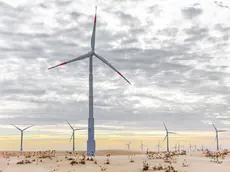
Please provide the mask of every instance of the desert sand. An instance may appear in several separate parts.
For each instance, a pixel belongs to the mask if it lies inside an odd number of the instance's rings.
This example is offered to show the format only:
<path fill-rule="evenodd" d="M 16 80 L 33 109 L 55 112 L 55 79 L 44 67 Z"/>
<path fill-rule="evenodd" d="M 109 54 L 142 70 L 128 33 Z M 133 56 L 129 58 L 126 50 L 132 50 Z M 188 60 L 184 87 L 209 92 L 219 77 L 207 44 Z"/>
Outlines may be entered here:
<path fill-rule="evenodd" d="M 104 151 L 98 151 L 96 157 L 90 157 L 85 157 L 85 164 L 80 164 L 84 156 L 82 157 L 83 151 L 76 153 L 78 154 L 69 153 L 62 151 L 56 152 L 52 154 L 50 152 L 45 154 L 42 153 L 43 157 L 40 155 L 42 154 L 36 155 L 33 153 L 26 152 L 22 153 L 16 152 L 0 152 L 0 171 L 5 172 L 49 172 L 53 171 L 64 172 L 73 172 L 77 171 L 84 172 L 98 172 L 102 171 L 111 172 L 138 172 L 143 171 L 143 162 L 148 163 L 149 169 L 146 171 L 153 171 L 153 167 L 166 166 L 173 166 L 176 171 L 181 172 L 230 172 L 230 154 L 226 155 L 224 159 L 220 158 L 218 163 L 214 160 L 209 157 L 206 157 L 204 153 L 200 152 L 195 152 L 187 153 L 187 155 L 183 155 L 175 156 L 167 162 L 163 159 L 156 159 L 160 154 L 152 153 L 153 157 L 147 156 L 145 153 L 137 151 L 136 152 L 132 151 L 112 150 L 106 150 Z M 26 164 L 17 164 L 17 162 L 23 161 L 27 160 L 32 163 Z M 71 165 L 71 163 L 77 162 L 78 164 Z M 109 165 L 105 163 L 109 161 Z M 165 170 L 159 170 L 163 172 L 167 170 Z M 26 153 L 27 158 L 24 157 Z M 93 158 L 92 162 L 89 160 Z M 172 169 L 167 172 L 173 171 Z M 163 153 L 160 155 L 164 155 Z"/>

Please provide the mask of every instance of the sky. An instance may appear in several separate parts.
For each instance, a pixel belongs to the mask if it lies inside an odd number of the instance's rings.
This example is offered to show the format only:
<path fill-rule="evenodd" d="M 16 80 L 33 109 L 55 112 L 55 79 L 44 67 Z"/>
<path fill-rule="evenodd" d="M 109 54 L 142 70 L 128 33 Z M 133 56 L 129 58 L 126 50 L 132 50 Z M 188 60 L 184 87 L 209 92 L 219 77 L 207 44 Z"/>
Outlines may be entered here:
<path fill-rule="evenodd" d="M 19 131 L 9 124 L 15 124 L 22 128 L 35 123 L 35 126 L 25 131 L 25 149 L 29 150 L 40 149 L 69 149 L 71 145 L 69 141 L 71 131 L 66 121 L 67 120 L 77 128 L 84 128 L 85 130 L 77 132 L 77 149 L 86 149 L 88 114 L 88 59 L 69 64 L 49 71 L 48 68 L 61 62 L 72 59 L 89 51 L 93 24 L 95 5 L 97 5 L 96 52 L 105 58 L 121 72 L 131 83 L 130 85 L 102 62 L 94 57 L 94 102 L 95 134 L 98 149 L 126 148 L 125 144 L 132 140 L 132 149 L 139 149 L 141 139 L 149 148 L 153 149 L 159 140 L 164 148 L 166 143 L 162 143 L 165 135 L 163 122 L 167 125 L 168 129 L 179 134 L 171 136 L 171 145 L 179 142 L 185 145 L 190 143 L 199 145 L 203 144 L 211 148 L 215 148 L 215 132 L 212 123 L 219 129 L 230 130 L 230 0 L 221 1 L 205 0 L 200 1 L 190 0 L 117 0 L 98 1 L 74 0 L 0 0 L 0 7 L 0 72 L 0 150 L 19 150 Z M 230 149 L 230 132 L 220 133 L 220 141 L 223 147 Z"/>

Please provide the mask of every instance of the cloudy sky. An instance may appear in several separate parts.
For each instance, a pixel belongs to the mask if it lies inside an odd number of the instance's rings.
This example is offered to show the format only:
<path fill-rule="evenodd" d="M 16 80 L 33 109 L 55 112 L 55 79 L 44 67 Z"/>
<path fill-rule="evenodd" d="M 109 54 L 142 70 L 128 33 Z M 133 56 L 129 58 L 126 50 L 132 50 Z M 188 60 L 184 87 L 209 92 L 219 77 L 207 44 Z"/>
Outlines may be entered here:
<path fill-rule="evenodd" d="M 19 142 L 19 132 L 10 125 L 12 123 L 24 127 L 31 124 L 36 124 L 36 126 L 27 131 L 27 149 L 37 147 L 39 142 L 42 148 L 50 148 L 50 139 L 59 143 L 56 149 L 66 149 L 69 145 L 69 137 L 71 133 L 64 120 L 68 120 L 77 127 L 87 127 L 88 109 L 88 59 L 74 63 L 49 71 L 48 67 L 64 61 L 69 60 L 89 51 L 93 24 L 94 6 L 98 5 L 96 40 L 96 52 L 105 58 L 130 80 L 131 85 L 128 84 L 107 66 L 95 58 L 94 63 L 94 109 L 97 144 L 99 148 L 124 147 L 124 143 L 132 140 L 138 149 L 140 140 L 145 140 L 150 147 L 154 145 L 156 140 L 162 140 L 164 136 L 163 121 L 168 126 L 169 130 L 179 132 L 179 136 L 173 136 L 173 142 L 191 142 L 199 144 L 206 142 L 201 138 L 207 137 L 209 141 L 209 146 L 215 144 L 215 134 L 210 124 L 214 123 L 219 129 L 230 129 L 230 0 L 219 1 L 209 0 L 198 1 L 192 0 L 109 0 L 105 1 L 65 0 L 39 0 L 35 1 L 27 0 L 0 0 L 0 72 L 0 149 L 17 149 Z M 85 149 L 85 141 L 87 137 L 87 131 L 80 131 L 78 135 L 80 147 Z M 225 147 L 230 144 L 230 133 L 222 133 L 220 139 Z"/>

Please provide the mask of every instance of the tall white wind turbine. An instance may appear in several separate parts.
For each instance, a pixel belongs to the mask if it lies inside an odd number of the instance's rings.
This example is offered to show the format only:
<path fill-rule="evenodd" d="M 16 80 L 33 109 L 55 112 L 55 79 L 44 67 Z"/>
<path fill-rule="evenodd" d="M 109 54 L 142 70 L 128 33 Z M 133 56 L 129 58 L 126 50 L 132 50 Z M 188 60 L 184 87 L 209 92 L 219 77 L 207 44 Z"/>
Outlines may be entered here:
<path fill-rule="evenodd" d="M 169 152 L 169 134 L 178 134 L 174 132 L 169 132 L 165 124 L 163 123 L 166 131 L 166 135 L 163 141 L 164 142 L 166 138 L 167 140 L 167 152 Z"/>
<path fill-rule="evenodd" d="M 13 124 L 10 124 L 13 126 L 21 132 L 21 140 L 20 144 L 21 142 L 20 147 L 20 151 L 23 151 L 23 139 L 24 133 L 23 132 L 28 129 L 32 127 L 33 126 L 35 125 L 32 125 L 23 129 L 21 129 Z"/>
<path fill-rule="evenodd" d="M 217 150 L 219 150 L 219 132 L 227 132 L 227 130 L 219 130 L 214 126 L 216 125 L 212 124 L 215 130 L 216 134 L 216 139 L 215 137 L 216 141 L 217 146 L 216 144 L 217 147 Z"/>
<path fill-rule="evenodd" d="M 91 50 L 85 54 L 82 55 L 78 57 L 65 62 L 59 64 L 49 68 L 50 69 L 56 68 L 56 67 L 64 65 L 81 60 L 88 58 L 89 58 L 89 110 L 88 127 L 88 131 L 87 150 L 87 154 L 92 156 L 95 155 L 95 150 L 96 144 L 95 146 L 94 127 L 94 108 L 93 103 L 94 105 L 93 90 L 93 57 L 95 57 L 100 60 L 111 68 L 116 72 L 130 84 L 131 84 L 117 69 L 104 58 L 95 52 L 95 47 L 96 27 L 96 18 L 97 12 L 96 14 L 97 6 L 95 9 L 95 14 L 93 28 L 91 39 Z"/>
<path fill-rule="evenodd" d="M 73 128 L 73 126 L 67 121 L 66 121 L 72 130 L 72 134 L 70 140 L 71 141 L 72 139 L 73 143 L 72 141 L 73 145 L 73 146 L 72 150 L 75 151 L 75 131 L 80 130 L 84 130 L 82 129 L 77 129 Z"/>

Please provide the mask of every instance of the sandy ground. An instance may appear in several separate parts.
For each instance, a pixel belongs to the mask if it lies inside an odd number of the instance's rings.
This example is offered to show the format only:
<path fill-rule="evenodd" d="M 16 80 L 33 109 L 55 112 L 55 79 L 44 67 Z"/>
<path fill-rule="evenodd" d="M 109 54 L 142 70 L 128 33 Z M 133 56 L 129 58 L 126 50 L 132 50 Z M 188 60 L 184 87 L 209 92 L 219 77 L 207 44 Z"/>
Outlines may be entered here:
<path fill-rule="evenodd" d="M 105 167 L 107 172 L 138 172 L 142 171 L 143 165 L 143 161 L 146 160 L 151 167 L 155 165 L 161 164 L 169 165 L 160 160 L 153 159 L 149 160 L 144 154 L 143 156 L 141 152 L 132 152 L 131 154 L 135 154 L 133 157 L 134 162 L 132 164 L 127 154 L 131 152 L 124 151 L 120 151 L 116 150 L 112 151 L 99 151 L 96 156 L 97 164 L 92 161 L 86 161 L 85 165 L 82 164 L 70 165 L 70 160 L 65 159 L 65 152 L 57 152 L 57 156 L 51 159 L 42 159 L 43 162 L 39 162 L 40 158 L 37 162 L 37 158 L 26 158 L 30 160 L 36 159 L 36 161 L 31 164 L 16 165 L 16 163 L 21 160 L 25 160 L 25 156 L 16 157 L 18 156 L 11 157 L 8 159 L 0 157 L 0 171 L 3 170 L 3 172 L 49 172 L 53 171 L 64 172 L 73 172 L 77 171 L 84 172 L 100 172 L 101 170 L 100 166 Z M 210 159 L 206 157 L 200 152 L 194 152 L 185 156 L 184 155 L 177 158 L 177 162 L 172 164 L 179 172 L 230 172 L 230 157 L 229 155 L 224 159 L 222 164 L 218 164 L 210 161 Z M 104 164 L 107 158 L 105 155 L 108 153 L 112 154 L 111 155 L 110 159 L 110 164 Z M 183 164 L 185 158 L 189 167 L 182 167 L 182 162 Z M 69 157 L 76 158 L 72 155 L 68 155 L 68 159 Z M 153 171 L 152 168 L 147 171 Z"/>

